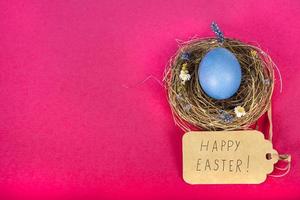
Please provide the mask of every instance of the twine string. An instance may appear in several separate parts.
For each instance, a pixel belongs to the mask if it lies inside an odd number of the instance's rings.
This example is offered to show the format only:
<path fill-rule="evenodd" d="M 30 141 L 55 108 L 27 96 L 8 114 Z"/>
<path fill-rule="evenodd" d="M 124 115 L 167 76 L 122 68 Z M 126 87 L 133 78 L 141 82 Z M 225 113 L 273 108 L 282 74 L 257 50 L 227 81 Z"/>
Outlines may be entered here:
<path fill-rule="evenodd" d="M 282 161 L 286 163 L 287 163 L 285 167 L 276 167 L 275 165 L 275 169 L 276 169 L 283 172 L 282 174 L 270 174 L 269 176 L 277 178 L 282 177 L 288 174 L 290 170 L 291 166 L 291 155 L 289 154 L 279 154 L 278 157 L 278 161 Z"/>
<path fill-rule="evenodd" d="M 279 154 L 274 156 L 278 156 L 278 161 L 282 161 L 286 163 L 286 166 L 284 167 L 275 167 L 277 166 L 273 167 L 278 170 L 284 172 L 281 174 L 272 174 L 268 176 L 279 178 L 280 177 L 282 177 L 288 174 L 290 170 L 291 164 L 291 155 L 289 154 Z M 268 140 L 272 143 L 273 130 L 272 115 L 272 109 L 271 102 L 267 113 L 268 117 L 269 125 L 269 131 Z"/>
<path fill-rule="evenodd" d="M 272 115 L 272 105 L 270 102 L 269 108 L 267 112 L 269 124 L 269 132 L 268 139 L 271 143 L 272 142 L 273 134 L 273 130 Z"/>

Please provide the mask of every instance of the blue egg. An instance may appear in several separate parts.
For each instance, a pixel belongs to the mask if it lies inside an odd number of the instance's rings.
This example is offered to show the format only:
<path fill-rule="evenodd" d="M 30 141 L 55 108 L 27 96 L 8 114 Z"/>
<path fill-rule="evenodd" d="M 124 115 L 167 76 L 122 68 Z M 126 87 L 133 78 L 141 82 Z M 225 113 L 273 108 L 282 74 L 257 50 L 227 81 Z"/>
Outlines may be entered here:
<path fill-rule="evenodd" d="M 235 55 L 228 50 L 224 48 L 219 47 L 211 50 L 204 56 L 199 65 L 198 73 L 200 86 L 208 96 L 218 100 L 227 99 L 233 96 L 238 90 L 240 86 L 242 73 L 241 72 L 241 67 Z"/>

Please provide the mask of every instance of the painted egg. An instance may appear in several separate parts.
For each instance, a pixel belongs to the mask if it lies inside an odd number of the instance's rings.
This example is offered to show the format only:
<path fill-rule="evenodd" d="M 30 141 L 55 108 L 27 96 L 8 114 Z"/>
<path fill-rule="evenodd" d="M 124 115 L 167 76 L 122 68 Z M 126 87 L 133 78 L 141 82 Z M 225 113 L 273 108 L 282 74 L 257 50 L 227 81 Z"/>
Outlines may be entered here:
<path fill-rule="evenodd" d="M 238 90 L 240 86 L 242 73 L 241 72 L 241 67 L 235 55 L 228 50 L 224 48 L 219 47 L 211 50 L 204 56 L 199 65 L 198 72 L 199 79 L 199 83 L 201 87 L 208 96 L 218 100 L 227 99 L 233 96 Z"/>

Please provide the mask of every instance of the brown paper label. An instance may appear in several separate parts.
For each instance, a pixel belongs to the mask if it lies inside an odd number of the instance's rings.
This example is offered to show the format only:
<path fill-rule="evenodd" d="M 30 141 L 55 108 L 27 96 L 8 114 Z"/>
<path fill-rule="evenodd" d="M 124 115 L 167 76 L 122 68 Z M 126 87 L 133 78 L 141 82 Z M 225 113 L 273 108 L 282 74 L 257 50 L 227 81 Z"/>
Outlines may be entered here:
<path fill-rule="evenodd" d="M 264 139 L 264 135 L 258 131 L 223 131 L 191 132 L 185 133 L 182 140 L 183 144 L 183 177 L 185 181 L 190 184 L 256 184 L 264 182 L 267 175 L 273 171 L 273 166 L 278 160 L 278 154 L 276 150 L 274 150 L 270 141 Z"/>

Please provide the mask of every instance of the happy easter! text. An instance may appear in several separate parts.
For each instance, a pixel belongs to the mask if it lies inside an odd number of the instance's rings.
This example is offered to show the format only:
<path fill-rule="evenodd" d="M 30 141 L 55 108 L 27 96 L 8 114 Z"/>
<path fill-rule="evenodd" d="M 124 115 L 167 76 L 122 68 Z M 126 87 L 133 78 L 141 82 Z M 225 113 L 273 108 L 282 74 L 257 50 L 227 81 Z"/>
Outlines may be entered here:
<path fill-rule="evenodd" d="M 227 158 L 223 158 L 217 155 L 222 155 L 223 152 L 230 153 L 234 154 L 235 151 L 236 153 L 239 149 L 241 142 L 237 140 L 213 140 L 215 141 L 207 140 L 202 140 L 202 141 L 199 147 L 199 151 L 203 154 L 203 152 L 207 152 L 210 157 L 205 156 L 205 158 L 203 157 L 197 159 L 196 162 L 196 171 L 203 172 L 220 172 L 225 171 L 235 173 L 242 172 L 243 170 L 248 171 L 249 163 L 250 156 L 248 154 L 247 159 L 243 160 L 244 159 L 236 158 L 228 159 L 228 156 Z M 215 154 L 216 154 L 216 156 L 211 156 Z"/>

